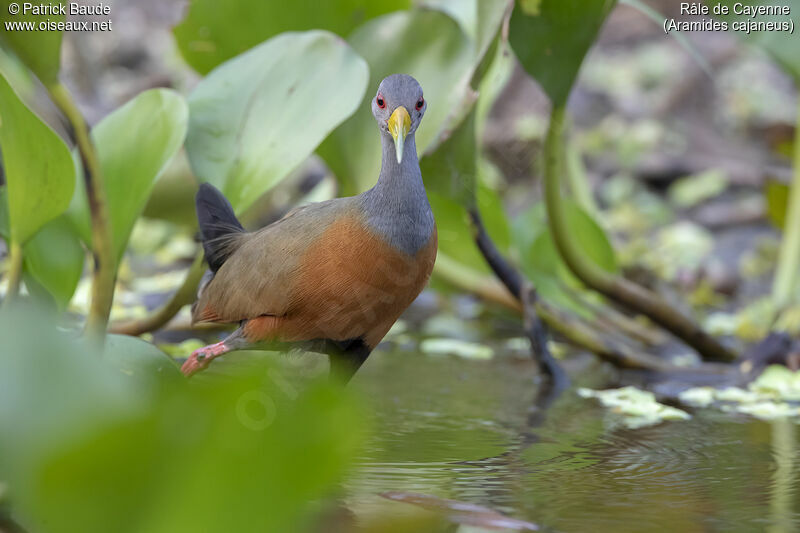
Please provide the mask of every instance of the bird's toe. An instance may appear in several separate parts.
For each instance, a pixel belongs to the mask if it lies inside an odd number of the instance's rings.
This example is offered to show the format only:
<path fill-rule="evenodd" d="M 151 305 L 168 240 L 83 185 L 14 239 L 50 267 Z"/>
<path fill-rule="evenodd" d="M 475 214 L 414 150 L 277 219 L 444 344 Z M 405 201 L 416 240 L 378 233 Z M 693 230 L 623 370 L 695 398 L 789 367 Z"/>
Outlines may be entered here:
<path fill-rule="evenodd" d="M 194 351 L 183 364 L 180 371 L 187 377 L 191 377 L 191 376 L 207 367 L 208 363 L 204 349 Z"/>

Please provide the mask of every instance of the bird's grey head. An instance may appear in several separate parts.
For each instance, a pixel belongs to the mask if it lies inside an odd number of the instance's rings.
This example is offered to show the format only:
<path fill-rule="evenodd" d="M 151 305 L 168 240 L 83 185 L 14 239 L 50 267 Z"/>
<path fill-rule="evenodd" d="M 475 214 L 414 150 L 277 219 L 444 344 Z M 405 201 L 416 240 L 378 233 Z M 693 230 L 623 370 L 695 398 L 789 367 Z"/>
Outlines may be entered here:
<path fill-rule="evenodd" d="M 420 84 L 412 76 L 401 74 L 395 74 L 385 78 L 380 84 L 376 95 L 372 102 L 372 111 L 381 130 L 383 135 L 390 135 L 394 140 L 398 162 L 402 160 L 403 148 L 406 137 L 415 133 L 419 125 L 427 107 Z"/>

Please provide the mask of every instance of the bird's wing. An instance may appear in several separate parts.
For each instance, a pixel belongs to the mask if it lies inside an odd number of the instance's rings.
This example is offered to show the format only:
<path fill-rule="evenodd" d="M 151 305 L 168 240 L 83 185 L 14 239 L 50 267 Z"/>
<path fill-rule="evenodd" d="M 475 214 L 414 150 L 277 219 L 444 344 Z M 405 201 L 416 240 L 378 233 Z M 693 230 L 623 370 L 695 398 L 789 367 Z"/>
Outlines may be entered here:
<path fill-rule="evenodd" d="M 224 263 L 213 278 L 203 289 L 193 312 L 193 321 L 198 322 L 225 322 L 232 323 L 266 315 L 282 316 L 286 313 L 296 294 L 295 284 L 301 259 L 315 240 L 338 218 L 354 209 L 353 198 L 343 198 L 301 207 L 293 210 L 276 222 L 255 232 L 238 237 L 243 240 L 234 252 Z"/>

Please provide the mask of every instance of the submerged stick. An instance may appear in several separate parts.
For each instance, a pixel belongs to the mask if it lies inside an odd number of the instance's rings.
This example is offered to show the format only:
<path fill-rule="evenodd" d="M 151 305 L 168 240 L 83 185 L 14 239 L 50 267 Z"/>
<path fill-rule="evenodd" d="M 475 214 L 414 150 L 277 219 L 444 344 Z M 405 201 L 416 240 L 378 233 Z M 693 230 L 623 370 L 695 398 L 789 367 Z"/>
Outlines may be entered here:
<path fill-rule="evenodd" d="M 526 334 L 530 341 L 533 354 L 539 364 L 541 371 L 550 378 L 554 391 L 560 391 L 568 387 L 569 379 L 550 351 L 548 343 L 548 332 L 545 324 L 539 317 L 535 308 L 538 297 L 532 284 L 523 278 L 522 274 L 505 259 L 494 243 L 486 230 L 477 207 L 473 207 L 469 211 L 470 220 L 473 228 L 473 236 L 477 246 L 492 270 L 513 296 L 521 303 Z"/>
<path fill-rule="evenodd" d="M 143 319 L 113 323 L 108 330 L 112 333 L 134 336 L 138 336 L 159 329 L 165 325 L 186 305 L 191 304 L 196 295 L 197 289 L 205 272 L 205 266 L 203 253 L 201 249 L 197 254 L 182 284 L 165 304 L 153 313 Z"/>

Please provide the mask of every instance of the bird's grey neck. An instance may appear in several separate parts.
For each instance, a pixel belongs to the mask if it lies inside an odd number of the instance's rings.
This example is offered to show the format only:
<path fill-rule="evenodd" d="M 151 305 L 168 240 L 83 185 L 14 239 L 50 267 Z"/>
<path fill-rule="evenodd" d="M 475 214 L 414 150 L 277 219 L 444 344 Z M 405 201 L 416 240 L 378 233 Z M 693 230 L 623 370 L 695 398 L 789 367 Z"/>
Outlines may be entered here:
<path fill-rule="evenodd" d="M 428 243 L 434 228 L 434 221 L 423 183 L 418 160 L 414 134 L 409 135 L 405 141 L 402 163 L 398 163 L 393 139 L 387 134 L 382 134 L 382 165 L 379 178 L 375 186 L 363 195 L 365 210 L 370 226 L 393 246 L 411 255 L 415 254 Z"/>

